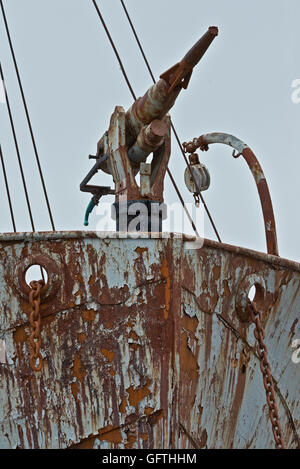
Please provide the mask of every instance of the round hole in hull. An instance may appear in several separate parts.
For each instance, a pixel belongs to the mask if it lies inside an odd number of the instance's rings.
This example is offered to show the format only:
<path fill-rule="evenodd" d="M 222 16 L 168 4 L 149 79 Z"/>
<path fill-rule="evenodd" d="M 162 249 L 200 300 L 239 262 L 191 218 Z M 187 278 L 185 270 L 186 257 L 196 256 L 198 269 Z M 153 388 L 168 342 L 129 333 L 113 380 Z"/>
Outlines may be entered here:
<path fill-rule="evenodd" d="M 28 286 L 30 283 L 32 281 L 44 280 L 45 285 L 46 284 L 48 280 L 48 276 L 47 272 L 45 268 L 37 264 L 33 265 L 29 266 L 27 270 L 26 269 L 25 280 Z"/>

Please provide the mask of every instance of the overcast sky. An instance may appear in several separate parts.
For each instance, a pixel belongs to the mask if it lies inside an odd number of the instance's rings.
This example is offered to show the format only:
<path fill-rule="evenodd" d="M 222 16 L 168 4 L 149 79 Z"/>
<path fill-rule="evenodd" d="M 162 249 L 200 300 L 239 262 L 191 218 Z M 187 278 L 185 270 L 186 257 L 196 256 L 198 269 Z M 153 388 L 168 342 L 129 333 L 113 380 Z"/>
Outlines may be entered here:
<path fill-rule="evenodd" d="M 181 59 L 187 51 L 211 25 L 219 26 L 219 34 L 194 72 L 188 89 L 182 91 L 171 113 L 176 128 L 182 141 L 213 131 L 228 132 L 245 141 L 255 152 L 265 172 L 271 193 L 276 218 L 280 256 L 300 261 L 299 236 L 299 176 L 300 172 L 299 143 L 300 105 L 292 102 L 292 82 L 300 76 L 299 52 L 300 36 L 300 0 L 243 0 L 127 0 L 126 4 L 156 77 Z M 97 142 L 106 129 L 115 106 L 120 104 L 126 109 L 131 105 L 132 99 L 91 0 L 4 0 L 9 25 L 38 148 L 56 226 L 60 230 L 84 229 L 83 218 L 90 196 L 79 191 L 79 184 L 94 163 L 87 156 L 95 152 Z M 209 152 L 199 155 L 211 172 L 211 186 L 204 196 L 223 241 L 261 251 L 266 251 L 262 214 L 254 182 L 244 159 L 232 159 L 230 147 L 214 145 Z M 48 217 L 2 18 L 0 18 L 0 53 L 13 114 L 37 230 L 52 229 Z M 137 97 L 143 95 L 152 82 L 133 37 L 119 0 L 97 0 L 118 49 Z M 30 231 L 30 226 L 6 106 L 0 103 L 0 136 L 10 184 L 18 231 Z M 183 177 L 185 165 L 177 145 L 173 142 L 170 167 L 186 202 L 193 202 L 192 195 L 186 190 Z M 2 174 L 0 170 L 0 232 L 12 231 Z M 178 199 L 167 176 L 165 188 L 165 202 L 172 203 Z M 205 238 L 216 239 L 206 219 Z M 108 184 L 112 181 L 99 173 L 94 182 Z M 95 213 L 91 215 L 89 229 L 94 230 L 98 220 Z"/>

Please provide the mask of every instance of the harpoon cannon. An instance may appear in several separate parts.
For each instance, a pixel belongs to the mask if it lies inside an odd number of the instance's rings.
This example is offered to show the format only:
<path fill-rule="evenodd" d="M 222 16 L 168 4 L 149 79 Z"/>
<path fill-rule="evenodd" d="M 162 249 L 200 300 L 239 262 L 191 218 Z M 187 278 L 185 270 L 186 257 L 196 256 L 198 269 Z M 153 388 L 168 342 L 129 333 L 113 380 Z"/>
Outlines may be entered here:
<path fill-rule="evenodd" d="M 82 182 L 80 186 L 81 191 L 93 193 L 93 197 L 86 211 L 85 224 L 88 225 L 88 217 L 94 206 L 98 204 L 100 196 L 114 193 L 117 225 L 117 230 L 120 230 L 120 214 L 126 215 L 128 223 L 133 215 L 127 216 L 130 205 L 137 202 L 143 205 L 147 210 L 163 203 L 163 195 L 164 179 L 170 156 L 170 118 L 168 113 L 174 104 L 182 88 L 186 89 L 190 80 L 194 68 L 200 60 L 218 33 L 218 27 L 211 26 L 208 30 L 189 51 L 180 62 L 176 64 L 161 75 L 159 80 L 152 86 L 148 90 L 143 97 L 138 98 L 126 112 L 120 105 L 116 107 L 111 117 L 109 128 L 98 142 L 96 155 L 88 156 L 96 161 L 95 165 Z M 100 170 L 112 175 L 115 188 L 89 185 L 90 179 Z M 148 219 L 145 231 L 161 231 L 162 213 L 160 209 L 154 227 Z M 146 163 L 147 157 L 153 152 L 153 157 L 151 163 Z M 135 177 L 140 171 L 140 186 Z"/>

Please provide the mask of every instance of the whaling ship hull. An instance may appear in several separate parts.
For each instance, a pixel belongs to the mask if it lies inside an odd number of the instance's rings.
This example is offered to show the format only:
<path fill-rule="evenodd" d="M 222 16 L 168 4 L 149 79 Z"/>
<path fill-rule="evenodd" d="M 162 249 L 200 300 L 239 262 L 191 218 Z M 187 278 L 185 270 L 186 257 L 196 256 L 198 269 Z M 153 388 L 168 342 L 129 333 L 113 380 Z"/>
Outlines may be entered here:
<path fill-rule="evenodd" d="M 114 239 L 106 233 L 71 232 L 25 233 L 0 235 L 0 300 L 1 322 L 0 336 L 7 354 L 0 365 L 0 448 L 274 448 L 274 443 L 262 377 L 253 332 L 254 327 L 247 313 L 246 300 L 251 284 L 259 285 L 259 294 L 255 300 L 262 313 L 271 368 L 285 443 L 288 448 L 299 448 L 299 382 L 296 378 L 298 364 L 292 360 L 292 342 L 300 338 L 300 264 L 275 256 L 205 240 L 204 246 L 195 248 L 192 238 L 175 236 L 158 239 Z M 25 280 L 25 271 L 31 263 L 41 265 L 47 270 L 48 284 L 41 303 L 43 369 L 39 372 L 32 371 L 29 362 L 28 290 Z"/>

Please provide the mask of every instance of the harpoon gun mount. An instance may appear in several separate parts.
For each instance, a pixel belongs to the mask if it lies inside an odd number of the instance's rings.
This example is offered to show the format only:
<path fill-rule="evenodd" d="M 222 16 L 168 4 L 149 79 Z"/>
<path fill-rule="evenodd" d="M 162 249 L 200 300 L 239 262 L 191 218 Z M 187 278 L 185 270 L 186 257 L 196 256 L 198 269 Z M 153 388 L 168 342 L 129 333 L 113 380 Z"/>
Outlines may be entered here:
<path fill-rule="evenodd" d="M 84 225 L 88 225 L 88 216 L 102 195 L 114 194 L 116 199 L 114 203 L 117 231 L 129 230 L 129 224 L 135 214 L 130 214 L 130 206 L 134 203 L 142 204 L 147 211 L 161 205 L 155 221 L 146 216 L 146 225 L 137 227 L 136 231 L 161 231 L 162 220 L 165 212 L 163 202 L 164 177 L 167 169 L 171 151 L 170 136 L 170 117 L 168 113 L 173 106 L 182 88 L 186 89 L 194 68 L 200 60 L 218 33 L 218 27 L 211 26 L 208 30 L 189 51 L 181 61 L 162 74 L 157 82 L 149 88 L 143 97 L 138 98 L 126 112 L 123 107 L 117 105 L 111 117 L 109 128 L 98 142 L 96 154 L 88 157 L 96 160 L 95 165 L 81 183 L 79 190 L 92 193 L 93 197 L 87 209 Z M 90 185 L 87 183 L 99 170 L 111 174 L 114 182 L 114 188 Z M 126 216 L 127 220 L 125 228 L 120 226 L 121 214 Z M 152 162 L 147 164 L 147 157 L 153 152 Z M 140 185 L 136 180 L 136 176 L 140 172 Z"/>

